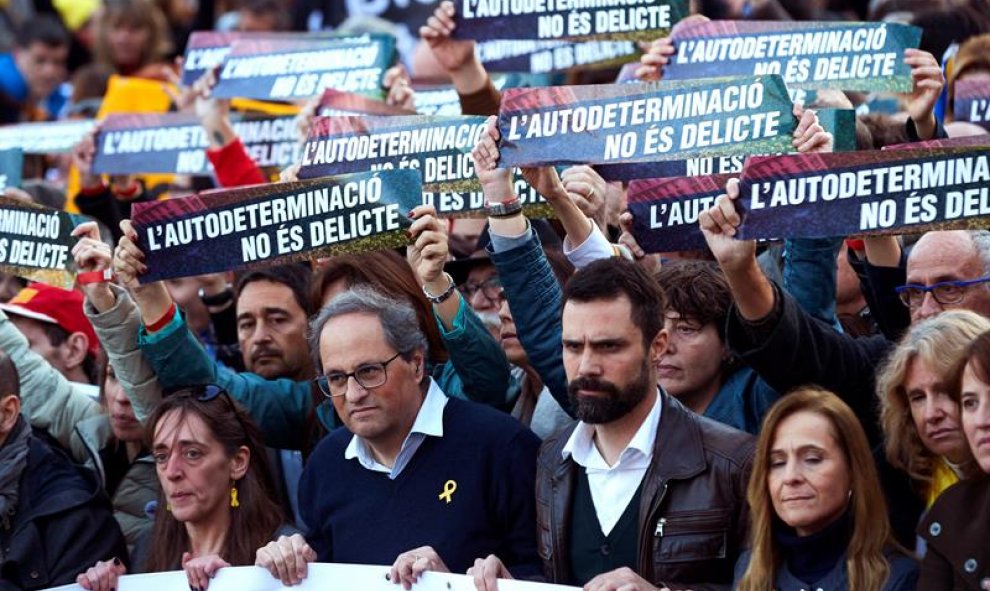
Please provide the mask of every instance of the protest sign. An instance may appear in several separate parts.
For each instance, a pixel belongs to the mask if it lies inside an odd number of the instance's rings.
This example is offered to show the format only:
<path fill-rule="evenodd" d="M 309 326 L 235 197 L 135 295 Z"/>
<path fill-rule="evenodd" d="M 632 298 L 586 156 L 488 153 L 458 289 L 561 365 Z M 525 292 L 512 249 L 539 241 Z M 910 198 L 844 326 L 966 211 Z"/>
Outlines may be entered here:
<path fill-rule="evenodd" d="M 418 173 L 411 170 L 396 170 L 323 178 L 301 182 L 272 184 L 210 192 L 173 200 L 136 203 L 132 206 L 134 223 L 149 271 L 141 277 L 142 282 L 217 272 L 265 264 L 278 264 L 309 257 L 399 247 L 409 242 L 405 231 L 411 224 L 407 212 L 420 204 L 422 189 Z"/>
<path fill-rule="evenodd" d="M 641 248 L 648 253 L 668 252 L 686 250 L 700 250 L 708 247 L 698 226 L 698 218 L 700 213 L 712 206 L 718 196 L 724 193 L 727 181 L 736 175 L 710 175 L 697 177 L 659 178 L 631 181 L 627 194 L 627 206 L 633 217 L 633 234 Z"/>
<path fill-rule="evenodd" d="M 420 172 L 424 191 L 423 202 L 434 204 L 440 216 L 484 215 L 484 198 L 477 180 L 470 152 L 485 129 L 486 118 L 480 116 L 433 117 L 416 115 L 384 117 L 341 116 L 316 118 L 313 123 L 303 151 L 299 179 L 306 179 L 335 174 L 375 170 L 410 169 Z M 522 178 L 517 178 L 517 191 L 524 205 L 543 205 L 543 199 Z M 541 213 L 548 215 L 548 208 Z"/>
<path fill-rule="evenodd" d="M 159 114 L 110 115 L 102 124 L 96 138 L 97 149 L 93 162 L 93 172 L 103 174 L 167 173 L 205 175 L 212 173 L 212 167 L 206 156 L 208 142 L 205 131 L 194 114 L 168 113 Z M 247 152 L 258 166 L 283 168 L 298 161 L 299 147 L 294 117 L 234 117 L 232 123 L 235 132 L 242 142 Z"/>
<path fill-rule="evenodd" d="M 394 38 L 386 35 L 368 35 L 365 41 L 350 39 L 325 39 L 309 41 L 290 39 L 236 40 L 222 66 L 212 95 L 218 98 L 241 97 L 263 99 L 290 100 L 319 96 L 327 87 L 380 99 L 384 97 L 382 79 L 385 71 L 395 60 Z"/>
<path fill-rule="evenodd" d="M 570 39 L 651 40 L 667 34 L 672 26 L 688 14 L 688 0 L 598 0 L 594 2 L 566 2 L 558 0 L 457 0 L 454 37 L 462 39 L 515 39 L 548 40 Z"/>
<path fill-rule="evenodd" d="M 790 148 L 795 122 L 782 78 L 773 76 L 676 82 L 574 86 L 527 89 L 510 89 L 504 92 L 499 115 L 501 166 L 539 166 L 551 164 L 597 164 L 667 160 L 740 154 L 785 152 Z"/>
<path fill-rule="evenodd" d="M 911 68 L 903 62 L 904 49 L 919 47 L 921 31 L 915 27 L 891 23 L 848 23 L 761 21 L 707 21 L 684 25 L 671 37 L 678 49 L 664 69 L 664 80 L 696 79 L 720 76 L 780 74 L 789 87 L 795 89 L 811 89 L 830 88 L 839 90 L 905 92 L 912 90 Z"/>
<path fill-rule="evenodd" d="M 14 149 L 0 150 L 0 194 L 8 187 L 20 187 L 22 178 L 23 164 L 24 157 L 22 149 L 15 148 Z"/>
<path fill-rule="evenodd" d="M 627 163 L 595 166 L 596 171 L 607 181 L 628 181 L 638 179 L 651 179 L 690 176 L 701 176 L 725 174 L 737 174 L 742 172 L 746 157 L 750 155 L 769 155 L 755 153 L 751 154 L 737 154 L 729 156 L 698 158 L 650 162 Z M 850 151 L 855 149 L 855 112 L 850 109 L 838 109 L 828 108 L 817 110 L 820 123 L 825 130 L 833 135 L 834 143 L 833 151 Z M 787 153 L 792 151 L 793 146 L 789 146 Z"/>
<path fill-rule="evenodd" d="M 24 154 L 51 154 L 68 153 L 94 125 L 94 120 L 78 120 L 76 121 L 65 121 L 17 124 L 0 127 L 0 150 L 21 149 Z"/>
<path fill-rule="evenodd" d="M 739 205 L 744 217 L 739 233 L 739 238 L 762 239 L 880 234 L 955 228 L 984 228 L 990 215 L 990 147 L 877 151 L 750 158 L 741 178 Z"/>
<path fill-rule="evenodd" d="M 954 82 L 954 99 L 953 112 L 955 120 L 972 122 L 990 130 L 990 80 L 982 79 L 965 79 Z"/>
<path fill-rule="evenodd" d="M 217 570 L 214 577 L 210 579 L 209 591 L 324 591 L 328 589 L 339 589 L 347 591 L 395 591 L 396 585 L 388 576 L 391 566 L 314 563 L 307 565 L 307 574 L 302 581 L 291 587 L 285 587 L 265 569 L 256 566 L 226 567 Z M 117 591 L 188 591 L 189 583 L 185 571 L 171 571 L 155 573 L 124 575 L 118 578 Z M 423 573 L 416 582 L 416 591 L 475 591 L 473 576 L 428 571 Z M 507 579 L 501 579 L 498 584 L 500 591 L 579 591 L 576 587 Z M 83 591 L 79 585 L 72 584 L 46 590 L 51 591 Z"/>
<path fill-rule="evenodd" d="M 628 41 L 594 41 L 574 42 L 497 39 L 477 42 L 476 53 L 488 72 L 526 72 L 534 74 L 552 73 L 583 69 L 597 69 L 613 67 L 638 58 L 640 53 L 635 43 Z"/>
<path fill-rule="evenodd" d="M 358 94 L 330 89 L 326 89 L 323 94 L 317 106 L 316 112 L 317 116 L 352 115 L 412 115 L 416 113 L 395 105 L 389 105 L 384 101 L 372 99 Z"/>
<path fill-rule="evenodd" d="M 67 289 L 71 288 L 75 279 L 75 264 L 70 250 L 78 240 L 70 235 L 81 217 L 32 203 L 27 203 L 6 197 L 0 197 L 0 271 Z"/>

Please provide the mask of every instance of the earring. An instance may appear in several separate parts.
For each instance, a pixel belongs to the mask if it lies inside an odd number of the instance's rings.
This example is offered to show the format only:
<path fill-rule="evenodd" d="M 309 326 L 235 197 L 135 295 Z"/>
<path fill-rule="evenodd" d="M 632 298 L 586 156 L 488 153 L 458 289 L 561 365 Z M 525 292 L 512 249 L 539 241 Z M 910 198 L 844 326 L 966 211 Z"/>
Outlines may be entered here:
<path fill-rule="evenodd" d="M 171 507 L 170 503 L 167 503 L 165 508 L 167 512 L 171 512 Z"/>
<path fill-rule="evenodd" d="M 238 508 L 240 505 L 238 497 L 238 491 L 236 486 L 232 486 L 230 492 L 230 508 Z"/>

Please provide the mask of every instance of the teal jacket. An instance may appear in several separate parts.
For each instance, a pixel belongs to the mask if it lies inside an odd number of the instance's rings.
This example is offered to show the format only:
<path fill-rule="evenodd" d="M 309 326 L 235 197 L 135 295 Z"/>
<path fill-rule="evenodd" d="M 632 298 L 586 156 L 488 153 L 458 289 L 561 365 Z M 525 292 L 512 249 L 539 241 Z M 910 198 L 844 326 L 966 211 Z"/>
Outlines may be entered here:
<path fill-rule="evenodd" d="M 288 378 L 268 379 L 253 373 L 232 371 L 212 360 L 178 313 L 172 323 L 151 336 L 142 328 L 138 338 L 140 348 L 157 373 L 159 383 L 165 390 L 191 385 L 211 383 L 221 386 L 245 407 L 261 429 L 267 446 L 282 449 L 309 450 L 315 442 L 310 440 L 311 426 L 310 418 L 315 399 L 319 401 L 315 409 L 316 418 L 327 432 L 341 426 L 329 400 L 321 395 L 312 381 L 296 381 Z M 510 368 L 503 351 L 476 315 L 462 300 L 452 331 L 446 331 L 439 321 L 440 331 L 450 356 L 447 362 L 433 366 L 430 373 L 447 396 L 470 400 L 498 407 L 504 406 L 506 393 L 510 386 Z"/>

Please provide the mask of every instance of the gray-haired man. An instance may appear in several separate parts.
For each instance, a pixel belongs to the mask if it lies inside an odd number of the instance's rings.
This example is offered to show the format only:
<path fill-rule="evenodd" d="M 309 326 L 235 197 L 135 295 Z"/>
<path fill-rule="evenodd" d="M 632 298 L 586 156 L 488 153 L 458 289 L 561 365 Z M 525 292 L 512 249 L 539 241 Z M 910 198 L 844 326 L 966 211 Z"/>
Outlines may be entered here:
<path fill-rule="evenodd" d="M 330 397 L 346 428 L 337 430 L 322 440 L 310 457 L 300 484 L 300 507 L 310 531 L 305 543 L 300 536 L 281 538 L 258 551 L 258 563 L 289 585 L 305 576 L 305 561 L 375 564 L 393 564 L 391 580 L 408 588 L 424 570 L 464 572 L 476 557 L 505 552 L 507 566 L 518 576 L 537 575 L 541 567 L 535 540 L 535 460 L 540 440 L 510 417 L 478 404 L 447 398 L 426 371 L 427 345 L 413 308 L 405 301 L 395 300 L 367 288 L 355 288 L 336 297 L 311 324 L 311 346 L 322 392 Z"/>

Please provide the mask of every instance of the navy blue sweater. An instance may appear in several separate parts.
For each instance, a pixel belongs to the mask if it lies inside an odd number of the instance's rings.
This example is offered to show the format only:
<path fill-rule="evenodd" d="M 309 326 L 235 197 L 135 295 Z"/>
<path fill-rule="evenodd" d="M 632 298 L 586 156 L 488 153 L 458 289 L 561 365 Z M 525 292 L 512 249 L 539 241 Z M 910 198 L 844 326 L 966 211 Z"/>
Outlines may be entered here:
<path fill-rule="evenodd" d="M 317 553 L 319 562 L 391 565 L 400 553 L 425 545 L 433 547 L 452 572 L 463 573 L 478 559 L 494 553 L 519 577 L 539 576 L 542 564 L 536 549 L 535 495 L 535 463 L 540 439 L 511 417 L 479 404 L 449 398 L 444 410 L 442 438 L 427 436 L 409 463 L 395 480 L 361 466 L 357 459 L 347 460 L 343 456 L 353 434 L 344 428 L 337 429 L 319 443 L 308 460 L 301 479 L 299 495 L 302 516 L 309 529 L 308 541 Z M 456 489 L 448 502 L 439 498 L 449 480 L 456 482 Z"/>

